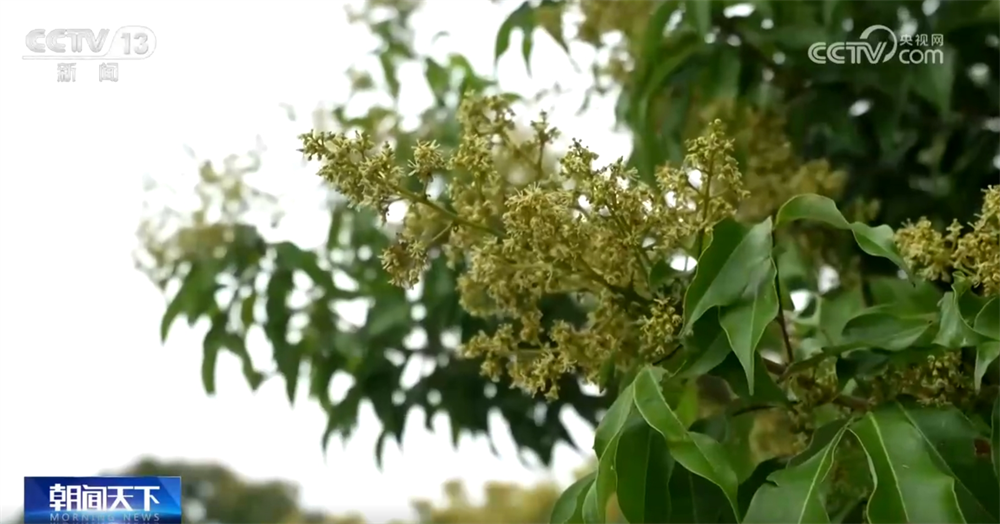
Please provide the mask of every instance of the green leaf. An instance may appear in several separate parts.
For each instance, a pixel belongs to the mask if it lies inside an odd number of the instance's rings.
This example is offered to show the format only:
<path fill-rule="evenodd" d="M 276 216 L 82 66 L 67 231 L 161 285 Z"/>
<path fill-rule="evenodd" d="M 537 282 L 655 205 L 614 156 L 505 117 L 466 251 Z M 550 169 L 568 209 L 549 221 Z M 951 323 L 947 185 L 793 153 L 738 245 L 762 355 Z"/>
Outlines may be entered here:
<path fill-rule="evenodd" d="M 596 482 L 589 487 L 584 499 L 582 511 L 582 516 L 584 524 L 604 524 L 606 517 L 606 511 L 601 511 L 598 500 L 597 489 Z"/>
<path fill-rule="evenodd" d="M 944 55 L 943 63 L 927 63 L 911 65 L 915 79 L 910 88 L 919 96 L 932 104 L 942 115 L 950 112 L 952 92 L 955 76 L 955 68 L 957 64 L 957 55 L 953 47 L 946 45 L 939 49 Z"/>
<path fill-rule="evenodd" d="M 940 329 L 933 342 L 939 345 L 950 348 L 958 348 L 972 346 L 981 342 L 981 337 L 975 330 L 970 327 L 963 317 L 960 308 L 959 299 L 960 295 L 953 291 L 946 293 L 940 302 Z"/>
<path fill-rule="evenodd" d="M 595 431 L 594 448 L 596 454 L 599 459 L 603 457 L 606 450 L 611 442 L 622 430 L 629 418 L 629 416 L 633 409 L 634 400 L 634 383 L 624 390 L 619 395 L 603 417 Z"/>
<path fill-rule="evenodd" d="M 628 522 L 669 522 L 671 509 L 669 494 L 669 480 L 674 465 L 663 437 L 640 419 L 638 424 L 633 424 L 622 432 L 615 459 L 615 467 L 617 474 L 618 504 L 622 514 Z"/>
<path fill-rule="evenodd" d="M 726 333 L 722 330 L 719 321 L 718 315 L 707 315 L 695 323 L 693 334 L 684 340 L 684 352 L 680 363 L 673 373 L 680 378 L 693 378 L 706 374 L 724 362 L 732 352 Z"/>
<path fill-rule="evenodd" d="M 690 17 L 691 25 L 695 27 L 702 36 L 707 36 L 710 32 L 712 28 L 712 4 L 710 1 L 696 0 L 688 0 L 685 4 L 685 15 Z"/>
<path fill-rule="evenodd" d="M 988 370 L 989 366 L 1000 356 L 1000 341 L 993 340 L 980 343 L 976 348 L 976 359 L 974 371 L 974 381 L 975 391 L 979 392 L 983 378 Z"/>
<path fill-rule="evenodd" d="M 179 315 L 184 314 L 188 317 L 189 323 L 193 323 L 198 317 L 207 312 L 214 301 L 215 272 L 213 266 L 208 261 L 192 261 L 189 269 L 178 291 L 169 303 L 161 321 L 160 332 L 161 342 L 165 342 L 173 322 Z"/>
<path fill-rule="evenodd" d="M 530 38 L 535 26 L 535 19 L 532 5 L 530 1 L 525 1 L 514 11 L 509 16 L 503 23 L 498 31 L 495 44 L 495 64 L 499 61 L 500 57 L 507 51 L 510 45 L 510 38 L 514 29 L 521 29 L 523 34 L 522 52 L 525 56 L 526 63 L 531 47 Z"/>
<path fill-rule="evenodd" d="M 819 314 L 819 329 L 830 345 L 837 345 L 843 342 L 842 334 L 847 323 L 860 311 L 864 309 L 864 299 L 860 287 L 852 288 L 839 288 L 825 295 L 821 298 Z"/>
<path fill-rule="evenodd" d="M 428 85 L 438 104 L 443 105 L 451 86 L 451 79 L 448 71 L 434 60 L 428 57 L 424 60 L 425 66 L 425 75 Z"/>
<path fill-rule="evenodd" d="M 247 296 L 242 299 L 240 318 L 244 331 L 254 324 L 255 316 L 255 306 L 258 295 L 255 289 Z"/>
<path fill-rule="evenodd" d="M 963 413 L 953 406 L 939 408 L 910 406 L 896 403 L 892 405 L 916 428 L 936 466 L 955 479 L 955 491 L 963 514 L 968 522 L 1000 522 L 1000 486 L 992 474 L 990 465 L 979 459 L 976 450 L 976 442 L 982 438 L 981 433 Z"/>
<path fill-rule="evenodd" d="M 709 59 L 711 63 L 703 75 L 702 86 L 706 88 L 709 96 L 725 100 L 734 99 L 739 93 L 739 81 L 742 64 L 738 53 L 728 46 L 719 46 Z"/>
<path fill-rule="evenodd" d="M 729 343 L 745 371 L 750 395 L 754 394 L 755 358 L 757 346 L 767 327 L 776 317 L 779 310 L 778 297 L 774 283 L 776 271 L 773 261 L 769 260 L 763 268 L 763 273 L 750 280 L 757 283 L 751 285 L 740 301 L 733 305 L 720 308 L 720 323 L 728 337 Z"/>
<path fill-rule="evenodd" d="M 991 457 L 995 475 L 1000 480 L 1000 395 L 998 395 L 994 403 L 991 415 Z"/>
<path fill-rule="evenodd" d="M 670 481 L 671 519 L 665 522 L 688 523 L 708 523 L 729 522 L 721 518 L 724 512 L 729 515 L 733 515 L 733 510 L 728 507 L 724 493 L 719 487 L 705 479 L 682 468 L 674 468 Z"/>
<path fill-rule="evenodd" d="M 635 405 L 647 423 L 663 436 L 674 460 L 689 471 L 710 481 L 721 488 L 733 511 L 738 512 L 737 497 L 738 480 L 721 444 L 707 435 L 689 432 L 667 403 L 660 389 L 660 380 L 663 376 L 663 369 L 647 367 L 638 374 L 634 384 Z"/>
<path fill-rule="evenodd" d="M 397 74 L 395 62 L 395 54 L 390 51 L 384 51 L 379 54 L 379 60 L 383 73 L 384 77 L 389 88 L 390 93 L 393 98 L 398 98 L 400 89 L 400 83 Z"/>
<path fill-rule="evenodd" d="M 935 319 L 927 316 L 909 316 L 890 305 L 868 308 L 846 323 L 842 336 L 842 344 L 860 347 L 868 347 L 882 349 L 890 351 L 898 351 L 910 347 L 934 325 Z"/>
<path fill-rule="evenodd" d="M 995 341 L 1000 340 L 1000 298 L 994 298 L 990 299 L 975 318 L 973 328 L 976 333 L 989 338 Z"/>
<path fill-rule="evenodd" d="M 582 509 L 585 496 L 594 483 L 596 472 L 587 475 L 574 483 L 565 490 L 556 501 L 551 514 L 550 521 L 553 524 L 574 524 L 583 522 Z"/>
<path fill-rule="evenodd" d="M 213 395 L 215 392 L 215 373 L 219 351 L 223 347 L 226 335 L 226 315 L 222 313 L 218 313 L 213 317 L 211 326 L 204 338 L 203 343 L 203 355 L 201 371 L 201 375 L 204 388 L 208 395 Z"/>
<path fill-rule="evenodd" d="M 288 324 L 291 316 L 287 302 L 288 298 L 294 287 L 293 273 L 291 269 L 280 265 L 271 276 L 266 289 L 266 300 L 265 309 L 267 318 L 264 323 L 264 330 L 273 347 L 274 356 L 278 371 L 284 378 L 286 386 L 286 393 L 290 402 L 294 402 L 301 365 L 302 354 L 298 345 L 288 343 Z"/>
<path fill-rule="evenodd" d="M 778 211 L 775 221 L 775 229 L 781 225 L 801 220 L 808 220 L 821 222 L 838 229 L 851 231 L 859 247 L 866 253 L 873 256 L 886 258 L 894 263 L 913 280 L 913 275 L 901 257 L 895 244 L 893 229 L 886 225 L 872 227 L 860 222 L 849 223 L 840 212 L 832 199 L 817 194 L 803 194 L 790 198 Z"/>
<path fill-rule="evenodd" d="M 789 403 L 787 397 L 768 372 L 760 354 L 756 352 L 753 356 L 755 361 L 754 365 L 755 381 L 757 388 L 752 395 L 749 390 L 749 386 L 742 368 L 734 354 L 730 354 L 719 366 L 712 370 L 711 374 L 723 378 L 730 386 L 735 394 L 746 402 L 782 405 Z"/>
<path fill-rule="evenodd" d="M 616 434 L 608 445 L 606 452 L 598 461 L 597 474 L 594 487 L 595 497 L 591 508 L 585 509 L 584 518 L 587 523 L 603 524 L 606 519 L 608 502 L 618 489 L 616 466 L 617 456 L 621 437 L 625 429 Z M 633 416 L 630 417 L 630 427 L 634 421 L 644 425 L 644 421 L 633 410 Z"/>
<path fill-rule="evenodd" d="M 955 491 L 955 480 L 938 469 L 931 458 L 918 431 L 899 410 L 890 407 L 871 412 L 851 426 L 851 430 L 858 438 L 867 454 L 875 486 L 866 509 L 867 519 L 871 524 L 890 523 L 965 523 Z"/>
<path fill-rule="evenodd" d="M 742 523 L 755 523 L 791 522 L 798 523 L 826 523 L 830 521 L 823 501 L 824 483 L 832 468 L 836 449 L 846 429 L 845 424 L 830 441 L 820 451 L 798 465 L 774 472 L 767 479 L 775 485 L 765 484 L 756 492 Z"/>
<path fill-rule="evenodd" d="M 772 263 L 770 254 L 772 249 L 771 222 L 769 218 L 748 230 L 743 226 L 730 219 L 724 220 L 715 226 L 710 242 L 699 260 L 694 278 L 686 291 L 684 301 L 685 324 L 684 333 L 691 333 L 695 322 L 712 307 L 731 305 L 744 296 L 748 287 L 757 283 L 749 281 L 751 275 L 760 275 L 760 269 Z"/>

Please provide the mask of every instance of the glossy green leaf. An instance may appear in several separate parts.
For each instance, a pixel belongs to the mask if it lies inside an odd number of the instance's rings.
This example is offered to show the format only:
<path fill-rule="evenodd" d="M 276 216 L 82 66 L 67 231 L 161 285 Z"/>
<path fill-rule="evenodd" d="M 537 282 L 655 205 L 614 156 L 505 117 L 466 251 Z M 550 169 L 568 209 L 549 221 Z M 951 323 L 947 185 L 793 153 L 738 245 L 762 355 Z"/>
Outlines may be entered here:
<path fill-rule="evenodd" d="M 691 18 L 690 22 L 699 32 L 703 36 L 708 35 L 712 28 L 712 3 L 708 1 L 694 0 L 687 0 L 685 3 L 685 16 Z"/>
<path fill-rule="evenodd" d="M 750 282 L 752 276 L 761 274 L 760 268 L 765 268 L 772 263 L 771 258 L 772 241 L 771 236 L 771 220 L 769 218 L 749 229 L 731 220 L 725 220 L 715 226 L 710 243 L 700 258 L 696 270 L 695 276 L 685 294 L 684 303 L 685 324 L 684 331 L 690 333 L 695 322 L 713 307 L 726 306 L 734 303 L 744 296 L 748 287 L 756 282 Z"/>
<path fill-rule="evenodd" d="M 728 337 L 729 343 L 745 371 L 750 395 L 754 394 L 755 358 L 757 346 L 767 327 L 776 317 L 779 310 L 778 297 L 774 283 L 776 269 L 772 261 L 768 261 L 764 267 L 762 273 L 753 278 L 743 297 L 735 304 L 720 309 L 720 323 Z"/>
<path fill-rule="evenodd" d="M 610 498 L 617 492 L 618 486 L 617 482 L 618 476 L 616 469 L 616 459 L 622 434 L 624 430 L 615 435 L 612 439 L 598 463 L 594 488 L 594 499 L 585 510 L 584 518 L 587 523 L 603 524 L 606 520 L 607 508 Z M 630 417 L 632 421 L 645 425 L 645 422 L 633 411 L 634 416 Z M 634 424 L 627 424 L 628 428 Z"/>
<path fill-rule="evenodd" d="M 660 381 L 664 375 L 663 370 L 657 368 L 647 367 L 640 372 L 635 381 L 635 405 L 647 423 L 662 435 L 674 460 L 686 469 L 710 481 L 721 488 L 734 513 L 738 510 L 737 499 L 737 477 L 726 456 L 726 452 L 720 443 L 705 434 L 689 432 L 667 403 L 660 389 Z"/>
<path fill-rule="evenodd" d="M 604 524 L 606 517 L 606 511 L 602 511 L 598 501 L 597 486 L 595 481 L 587 491 L 584 499 L 582 511 L 582 516 L 584 524 Z"/>
<path fill-rule="evenodd" d="M 633 384 L 625 388 L 619 395 L 603 417 L 595 431 L 594 450 L 598 459 L 603 457 L 607 448 L 612 441 L 621 431 L 628 420 L 634 405 L 634 381 Z"/>
<path fill-rule="evenodd" d="M 669 522 L 671 509 L 669 490 L 669 481 L 673 466 L 673 461 L 669 453 L 664 437 L 640 419 L 639 424 L 632 424 L 622 432 L 615 459 L 615 466 L 617 477 L 618 504 L 622 514 L 628 522 L 638 523 Z"/>
<path fill-rule="evenodd" d="M 937 467 L 955 479 L 955 491 L 963 514 L 968 522 L 1000 522 L 1000 485 L 992 474 L 991 467 L 977 455 L 977 444 L 984 436 L 962 412 L 951 406 L 942 408 L 913 406 L 898 404 L 891 405 L 905 416 L 918 432 Z"/>
<path fill-rule="evenodd" d="M 564 491 L 557 500 L 553 508 L 550 520 L 551 524 L 575 524 L 583 522 L 582 510 L 584 499 L 587 493 L 591 488 L 595 481 L 596 473 L 591 473 L 575 482 Z"/>
<path fill-rule="evenodd" d="M 774 379 L 768 372 L 762 357 L 758 352 L 752 356 L 755 361 L 754 368 L 756 388 L 753 394 L 750 393 L 745 373 L 734 354 L 730 354 L 721 364 L 711 371 L 711 375 L 718 376 L 724 379 L 729 385 L 737 396 L 746 401 L 774 405 L 782 405 L 788 403 L 787 395 L 777 384 Z"/>
<path fill-rule="evenodd" d="M 715 524 L 721 522 L 736 522 L 733 511 L 727 502 L 726 496 L 718 486 L 703 478 L 683 468 L 675 467 L 670 480 L 671 519 L 666 522 L 685 523 L 696 523 Z"/>
<path fill-rule="evenodd" d="M 695 323 L 693 334 L 685 339 L 683 345 L 683 353 L 676 368 L 672 368 L 675 375 L 679 378 L 693 378 L 706 374 L 726 360 L 732 353 L 727 336 L 721 328 L 718 315 L 707 315 Z"/>
<path fill-rule="evenodd" d="M 943 472 L 935 465 L 918 431 L 899 410 L 890 407 L 868 413 L 850 428 L 860 441 L 868 457 L 874 480 L 875 486 L 867 506 L 867 520 L 873 524 L 890 523 L 965 523 L 955 491 L 955 480 Z"/>
<path fill-rule="evenodd" d="M 974 370 L 974 385 L 976 393 L 980 390 L 983 378 L 986 374 L 990 365 L 1000 356 L 1000 341 L 992 340 L 983 342 L 976 346 L 976 358 Z"/>
<path fill-rule="evenodd" d="M 821 297 L 819 313 L 819 329 L 824 338 L 832 345 L 842 344 L 843 340 L 843 331 L 848 322 L 855 316 L 864 309 L 864 300 L 860 287 L 839 288 Z"/>
<path fill-rule="evenodd" d="M 982 336 L 975 331 L 964 319 L 960 309 L 959 296 L 954 290 L 946 293 L 940 302 L 940 329 L 933 342 L 939 345 L 951 348 L 958 348 L 972 346 L 981 342 Z"/>
<path fill-rule="evenodd" d="M 998 395 L 993 405 L 991 412 L 991 457 L 995 475 L 1000 480 L 1000 395 Z"/>
<path fill-rule="evenodd" d="M 896 351 L 911 347 L 920 337 L 924 336 L 935 323 L 935 318 L 926 316 L 909 316 L 904 314 L 892 307 L 878 306 L 863 311 L 846 323 L 842 336 L 842 344 Z"/>
<path fill-rule="evenodd" d="M 841 213 L 833 200 L 823 196 L 814 194 L 804 194 L 793 197 L 783 204 L 776 216 L 775 227 L 801 220 L 817 221 L 839 229 L 851 231 L 859 247 L 870 255 L 888 259 L 913 278 L 910 270 L 901 257 L 895 244 L 893 229 L 886 225 L 872 227 L 860 222 L 848 222 Z"/>
<path fill-rule="evenodd" d="M 830 521 L 823 498 L 825 488 L 824 484 L 833 466 L 836 449 L 846 429 L 846 424 L 825 446 L 810 458 L 794 466 L 772 473 L 768 478 L 769 483 L 764 484 L 756 493 L 742 522 L 747 523 L 770 523 L 774 522 L 791 523 L 825 523 Z"/>
<path fill-rule="evenodd" d="M 973 326 L 974 331 L 979 334 L 995 341 L 1000 340 L 1000 298 L 994 297 L 985 305 L 975 318 Z"/>

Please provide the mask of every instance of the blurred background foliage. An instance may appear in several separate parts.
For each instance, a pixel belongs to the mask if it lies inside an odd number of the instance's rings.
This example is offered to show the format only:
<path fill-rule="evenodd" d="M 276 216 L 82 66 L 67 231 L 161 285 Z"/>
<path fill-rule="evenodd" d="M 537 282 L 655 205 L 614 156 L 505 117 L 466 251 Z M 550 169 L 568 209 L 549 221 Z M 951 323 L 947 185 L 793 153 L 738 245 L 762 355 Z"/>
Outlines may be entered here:
<path fill-rule="evenodd" d="M 592 94 L 617 96 L 616 119 L 634 140 L 630 163 L 647 179 L 662 162 L 680 160 L 682 141 L 711 117 L 725 120 L 736 137 L 738 157 L 754 196 L 741 213 L 766 215 L 793 193 L 823 192 L 860 218 L 896 226 L 925 215 L 942 228 L 954 219 L 969 222 L 988 183 L 997 183 L 1000 1 L 752 1 L 546 0 L 525 2 L 511 12 L 495 38 L 496 56 L 517 52 L 528 62 L 537 38 L 550 38 L 565 49 L 585 44 L 600 51 L 592 64 L 577 64 L 593 72 Z M 136 263 L 170 300 L 160 330 L 164 339 L 175 320 L 207 321 L 202 374 L 206 391 L 213 393 L 215 361 L 222 350 L 239 356 L 250 388 L 272 377 L 283 381 L 293 402 L 299 382 L 309 382 L 310 397 L 329 415 L 323 445 L 333 436 L 350 437 L 361 403 L 370 402 L 383 427 L 375 447 L 378 460 L 386 438 L 400 440 L 407 415 L 415 409 L 447 415 L 455 443 L 462 434 L 488 435 L 488 413 L 500 412 L 516 444 L 549 465 L 555 444 L 571 441 L 559 413 L 568 406 L 593 425 L 617 389 L 599 395 L 567 376 L 553 404 L 480 377 L 478 362 L 455 358 L 457 344 L 494 324 L 463 312 L 455 290 L 455 272 L 437 259 L 414 290 L 404 291 L 389 284 L 377 256 L 399 226 L 344 206 L 336 194 L 329 194 L 329 232 L 318 250 L 269 238 L 260 224 L 280 221 L 284 211 L 275 198 L 253 187 L 246 178 L 260 167 L 254 153 L 219 165 L 203 164 L 197 190 L 202 206 L 193 212 L 151 204 L 141 222 Z M 417 140 L 435 140 L 446 149 L 458 145 L 457 106 L 467 92 L 499 93 L 530 107 L 534 93 L 500 93 L 498 84 L 457 53 L 439 61 L 415 52 L 410 21 L 421 5 L 414 0 L 370 0 L 349 15 L 379 38 L 377 71 L 349 71 L 355 93 L 379 92 L 390 96 L 365 108 L 349 100 L 317 118 L 315 127 L 352 132 L 360 129 L 396 146 L 402 166 Z M 799 251 L 781 256 L 781 275 L 790 290 L 823 292 L 819 270 L 866 285 L 897 270 L 874 258 L 860 259 L 841 233 L 797 230 Z M 864 27 L 885 24 L 901 35 L 941 34 L 944 64 L 815 64 L 806 57 L 811 43 L 855 40 Z M 416 125 L 405 125 L 397 107 L 402 64 L 420 64 L 434 102 L 421 113 Z M 579 322 L 586 313 L 571 296 L 549 298 L 545 316 Z M 246 348 L 248 332 L 262 331 L 273 350 L 273 363 L 254 362 Z M 400 385 L 403 368 L 414 359 L 434 368 L 410 388 Z M 471 514 L 453 513 L 424 506 L 426 522 L 479 522 Z M 353 326 L 340 317 L 340 304 L 361 302 L 368 311 L 364 322 Z M 342 398 L 331 398 L 330 382 L 341 374 L 353 384 Z M 542 502 L 523 505 L 540 512 L 521 522 L 546 520 Z M 517 176 L 517 159 L 499 157 L 500 166 Z M 515 488 L 502 488 L 502 497 L 522 496 Z"/>

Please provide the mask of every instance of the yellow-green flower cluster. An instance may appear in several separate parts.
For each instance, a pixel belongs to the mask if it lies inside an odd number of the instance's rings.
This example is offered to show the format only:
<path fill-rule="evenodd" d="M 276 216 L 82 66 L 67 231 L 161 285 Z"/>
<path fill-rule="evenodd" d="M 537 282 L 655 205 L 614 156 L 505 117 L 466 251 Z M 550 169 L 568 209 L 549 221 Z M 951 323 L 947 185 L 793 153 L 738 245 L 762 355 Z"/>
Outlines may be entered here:
<path fill-rule="evenodd" d="M 922 218 L 915 223 L 910 222 L 896 232 L 896 242 L 906 262 L 917 271 L 920 276 L 930 280 L 951 281 L 954 272 L 960 272 L 969 278 L 974 286 L 980 286 L 985 295 L 1000 295 L 1000 186 L 991 186 L 984 191 L 984 201 L 978 218 L 968 230 L 955 220 L 942 234 L 928 219 Z"/>
<path fill-rule="evenodd" d="M 483 358 L 483 372 L 497 379 L 504 372 L 526 390 L 556 396 L 559 376 L 574 371 L 595 381 L 603 364 L 610 360 L 623 366 L 657 360 L 674 347 L 681 320 L 677 293 L 661 296 L 647 282 L 652 262 L 694 249 L 694 238 L 734 212 L 746 194 L 732 154 L 733 146 L 718 120 L 711 123 L 704 135 L 687 143 L 688 153 L 682 166 L 661 168 L 656 174 L 657 188 L 639 181 L 635 172 L 620 160 L 604 167 L 597 165 L 597 155 L 575 141 L 553 170 L 543 160 L 547 148 L 558 135 L 543 118 L 531 125 L 533 136 L 524 142 L 511 138 L 515 125 L 508 103 L 500 97 L 469 98 L 463 104 L 458 115 L 463 132 L 459 146 L 448 156 L 433 143 L 418 144 L 406 171 L 396 165 L 394 150 L 386 144 L 378 148 L 364 133 L 351 138 L 336 134 L 314 133 L 302 136 L 304 154 L 324 162 L 318 174 L 355 204 L 385 213 L 393 201 L 407 200 L 409 209 L 397 241 L 382 254 L 383 265 L 396 284 L 408 286 L 418 281 L 436 247 L 440 247 L 453 267 L 465 268 L 457 283 L 463 308 L 471 314 L 505 320 L 498 330 L 473 337 L 462 350 L 465 356 Z M 584 325 L 543 318 L 541 300 L 552 295 L 571 296 L 588 312 Z M 448 179 L 444 196 L 432 199 L 426 188 L 437 175 Z M 513 159 L 514 166 L 500 170 L 499 157 Z"/>

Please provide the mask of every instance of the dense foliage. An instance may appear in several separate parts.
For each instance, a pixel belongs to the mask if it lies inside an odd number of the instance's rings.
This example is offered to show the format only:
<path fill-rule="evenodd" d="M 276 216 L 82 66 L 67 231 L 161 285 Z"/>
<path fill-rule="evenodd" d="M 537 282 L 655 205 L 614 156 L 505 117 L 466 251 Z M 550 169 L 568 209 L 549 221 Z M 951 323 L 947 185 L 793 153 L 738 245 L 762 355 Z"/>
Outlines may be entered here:
<path fill-rule="evenodd" d="M 224 348 L 243 356 L 251 386 L 262 379 L 243 347 L 249 327 L 263 327 L 291 397 L 305 362 L 315 399 L 330 413 L 329 433 L 350 433 L 360 401 L 371 400 L 388 437 L 399 438 L 409 409 L 448 413 L 454 432 L 485 432 L 487 411 L 499 407 L 517 442 L 548 462 L 554 443 L 568 439 L 558 414 L 567 404 L 598 425 L 594 448 L 599 468 L 564 492 L 551 518 L 559 522 L 604 522 L 606 503 L 614 496 L 628 522 L 996 522 L 1000 517 L 1000 371 L 1000 191 L 997 187 L 998 116 L 998 2 L 777 2 L 640 1 L 624 2 L 525 2 L 502 26 L 495 42 L 499 57 L 521 31 L 521 54 L 530 59 L 537 28 L 565 46 L 582 42 L 611 51 L 593 67 L 597 92 L 618 92 L 618 120 L 633 133 L 635 147 L 629 161 L 600 162 L 584 143 L 559 151 L 559 133 L 544 119 L 520 127 L 512 111 L 520 97 L 500 92 L 456 54 L 446 64 L 417 54 L 402 37 L 412 5 L 387 1 L 401 16 L 368 21 L 382 40 L 383 88 L 398 97 L 397 66 L 406 61 L 422 60 L 436 102 L 416 129 L 405 129 L 391 107 L 374 107 L 361 119 L 334 110 L 334 124 L 303 135 L 303 150 L 336 193 L 328 242 L 316 252 L 287 242 L 271 243 L 236 210 L 219 221 L 189 220 L 178 235 L 146 235 L 151 275 L 161 285 L 182 281 L 164 317 L 164 334 L 176 316 L 213 319 L 205 341 L 205 383 L 211 392 L 215 355 Z M 817 64 L 806 57 L 811 43 L 856 40 L 858 32 L 879 23 L 905 34 L 941 34 L 943 63 Z M 331 303 L 359 297 L 372 299 L 366 324 L 355 328 L 338 322 Z M 407 360 L 435 358 L 435 371 L 404 392 L 398 382 Z M 377 218 L 398 200 L 409 204 L 402 227 L 380 228 Z M 336 372 L 351 373 L 355 385 L 343 400 L 330 399 L 327 386 Z M 297 271 L 309 276 L 312 294 L 299 306 L 288 305 Z M 782 421 L 763 435 L 757 422 L 763 412 Z M 601 398 L 583 394 L 579 379 L 602 385 Z M 206 185 L 242 179 L 205 170 Z M 356 290 L 334 284 L 337 272 L 354 278 Z M 225 274 L 233 300 L 215 300 Z M 580 19 L 575 36 L 563 26 L 573 13 Z M 359 73 L 358 89 L 371 89 L 373 78 Z M 305 318 L 303 330 L 289 330 L 292 316 Z M 415 327 L 427 340 L 407 343 Z"/>

